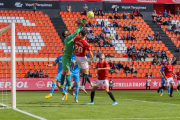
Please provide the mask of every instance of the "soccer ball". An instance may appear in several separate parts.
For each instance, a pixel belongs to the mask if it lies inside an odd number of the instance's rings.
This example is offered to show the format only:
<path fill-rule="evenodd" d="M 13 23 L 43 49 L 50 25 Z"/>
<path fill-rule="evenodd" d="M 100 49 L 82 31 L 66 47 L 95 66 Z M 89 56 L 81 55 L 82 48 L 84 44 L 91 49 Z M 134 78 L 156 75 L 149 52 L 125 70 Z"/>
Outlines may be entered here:
<path fill-rule="evenodd" d="M 87 18 L 91 19 L 94 18 L 94 13 L 91 11 L 90 10 L 87 14 Z"/>

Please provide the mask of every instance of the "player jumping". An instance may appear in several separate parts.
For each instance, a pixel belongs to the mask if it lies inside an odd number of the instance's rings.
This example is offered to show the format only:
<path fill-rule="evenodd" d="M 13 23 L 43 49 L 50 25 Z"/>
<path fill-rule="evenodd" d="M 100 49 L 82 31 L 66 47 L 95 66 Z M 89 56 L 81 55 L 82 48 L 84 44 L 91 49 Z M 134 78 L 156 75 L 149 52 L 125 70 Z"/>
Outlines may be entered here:
<path fill-rule="evenodd" d="M 68 86 L 68 92 L 73 95 L 73 92 L 71 88 L 71 82 L 70 71 L 71 59 L 72 53 L 74 49 L 74 42 L 73 38 L 81 31 L 83 25 L 84 26 L 85 26 L 87 22 L 85 21 L 83 21 L 81 20 L 79 25 L 76 31 L 71 36 L 70 33 L 68 30 L 64 30 L 62 34 L 62 35 L 65 39 L 64 38 L 65 45 L 65 49 L 62 59 L 62 70 L 63 68 L 61 79 L 61 85 L 60 90 L 62 94 L 66 94 L 63 92 L 63 88 L 65 76 L 66 76 L 66 82 Z"/>
<path fill-rule="evenodd" d="M 83 30 L 79 33 L 81 33 L 81 37 L 80 38 L 76 38 L 75 41 L 75 47 L 76 61 L 83 74 L 83 76 L 82 85 L 80 89 L 84 91 L 84 93 L 86 93 L 87 95 L 87 93 L 84 86 L 85 86 L 86 82 L 86 79 L 90 84 L 91 86 L 95 86 L 94 85 L 90 80 L 88 76 L 89 72 L 89 66 L 87 60 L 86 54 L 86 50 L 89 51 L 89 54 L 92 60 L 92 62 L 94 62 L 93 55 L 90 49 L 90 46 L 85 39 L 86 37 L 86 30 Z"/>
<path fill-rule="evenodd" d="M 161 67 L 160 71 L 161 77 L 161 86 L 162 88 L 165 84 L 164 76 L 162 72 L 165 65 L 167 65 L 167 62 L 165 62 L 165 64 Z M 167 90 L 168 88 L 168 93 L 170 96 L 170 86 L 168 86 Z M 161 93 L 160 96 L 164 95 L 163 94 L 163 89 L 161 89 Z"/>
<path fill-rule="evenodd" d="M 177 90 L 176 88 L 177 92 L 179 92 L 180 84 L 180 68 L 178 73 L 177 71 L 175 78 L 176 76 L 177 80 Z"/>
<path fill-rule="evenodd" d="M 86 104 L 89 104 L 87 105 L 94 104 L 94 100 L 95 92 L 99 87 L 101 87 L 102 84 L 104 86 L 105 90 L 109 95 L 112 100 L 113 100 L 113 104 L 111 105 L 115 105 L 118 104 L 115 99 L 113 95 L 109 90 L 109 86 L 108 75 L 110 68 L 108 62 L 105 61 L 104 58 L 105 60 L 105 55 L 102 53 L 100 56 L 100 62 L 97 63 L 98 76 L 98 80 L 96 82 L 96 86 L 93 87 L 91 93 L 91 102 Z"/>
<path fill-rule="evenodd" d="M 62 55 L 58 57 L 53 64 L 49 64 L 46 66 L 54 66 L 58 63 L 59 64 L 58 67 L 57 75 L 56 76 L 52 82 L 52 86 L 50 92 L 51 93 L 44 97 L 47 98 L 51 98 L 54 90 L 57 84 L 57 86 L 60 90 L 60 82 L 62 71 Z M 68 99 L 67 98 L 67 93 L 64 97 L 64 100 Z M 64 48 L 62 48 L 62 52 L 64 52 Z"/>
<path fill-rule="evenodd" d="M 72 88 L 72 90 L 73 90 L 75 86 L 75 99 L 74 99 L 76 103 L 78 103 L 78 99 L 79 85 L 79 78 L 80 68 L 79 68 L 77 63 L 75 59 L 75 55 L 73 53 L 72 58 L 72 63 L 76 63 L 72 65 L 71 74 L 71 80 L 73 76 L 74 78 L 74 82 L 75 82 Z M 64 92 L 68 91 L 67 90 L 67 87 L 65 87 Z"/>
<path fill-rule="evenodd" d="M 162 72 L 165 79 L 165 86 L 159 87 L 158 92 L 159 94 L 160 89 L 163 89 L 168 87 L 166 86 L 171 86 L 170 93 L 170 95 L 168 96 L 173 97 L 172 95 L 173 91 L 173 83 L 174 85 L 173 77 L 173 73 L 174 75 L 173 70 L 173 65 L 171 65 L 171 60 L 169 59 L 168 58 L 167 65 L 164 66 L 163 71 L 164 72 Z"/>

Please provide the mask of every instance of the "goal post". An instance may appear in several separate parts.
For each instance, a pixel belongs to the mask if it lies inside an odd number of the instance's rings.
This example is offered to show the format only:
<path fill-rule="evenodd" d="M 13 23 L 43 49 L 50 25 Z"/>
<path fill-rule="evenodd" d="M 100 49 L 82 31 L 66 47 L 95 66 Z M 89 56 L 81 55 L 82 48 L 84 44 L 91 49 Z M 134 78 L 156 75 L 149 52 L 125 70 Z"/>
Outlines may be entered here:
<path fill-rule="evenodd" d="M 11 23 L 10 27 L 11 29 L 11 105 L 14 110 L 16 107 L 16 66 L 15 51 L 15 23 Z"/>

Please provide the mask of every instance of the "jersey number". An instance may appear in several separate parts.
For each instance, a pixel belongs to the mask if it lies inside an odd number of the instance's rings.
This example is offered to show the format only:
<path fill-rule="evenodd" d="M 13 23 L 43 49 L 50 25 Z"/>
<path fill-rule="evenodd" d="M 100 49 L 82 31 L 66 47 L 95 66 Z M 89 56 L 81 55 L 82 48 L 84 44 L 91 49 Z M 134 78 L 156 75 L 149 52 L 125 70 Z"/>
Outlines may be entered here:
<path fill-rule="evenodd" d="M 83 48 L 81 46 L 75 45 L 75 48 L 76 52 L 81 53 L 83 52 Z"/>

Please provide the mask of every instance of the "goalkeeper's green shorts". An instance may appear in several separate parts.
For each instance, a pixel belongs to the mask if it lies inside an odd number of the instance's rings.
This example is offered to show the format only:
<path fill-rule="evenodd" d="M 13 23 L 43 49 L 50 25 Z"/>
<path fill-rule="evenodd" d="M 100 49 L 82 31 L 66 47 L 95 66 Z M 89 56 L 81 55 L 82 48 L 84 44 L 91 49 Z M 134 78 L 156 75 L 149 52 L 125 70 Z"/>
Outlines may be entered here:
<path fill-rule="evenodd" d="M 62 69 L 65 70 L 70 70 L 71 60 L 71 56 L 65 55 L 63 55 L 62 60 Z"/>

